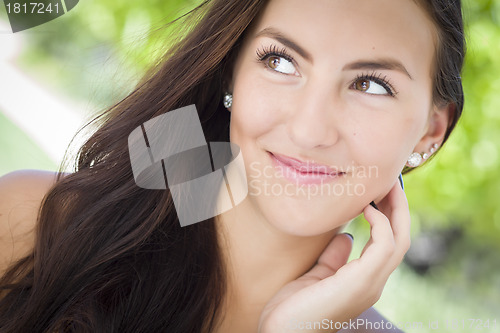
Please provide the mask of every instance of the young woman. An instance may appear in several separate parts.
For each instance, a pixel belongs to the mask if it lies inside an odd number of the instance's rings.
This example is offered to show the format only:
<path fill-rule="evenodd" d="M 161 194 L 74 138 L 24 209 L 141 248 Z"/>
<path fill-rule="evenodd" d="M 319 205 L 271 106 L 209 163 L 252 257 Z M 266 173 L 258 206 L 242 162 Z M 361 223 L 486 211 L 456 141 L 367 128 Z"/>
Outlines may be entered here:
<path fill-rule="evenodd" d="M 350 326 L 343 325 L 358 317 L 383 324 L 383 318 L 370 308 L 378 299 L 391 272 L 398 266 L 408 248 L 410 219 L 405 196 L 396 178 L 402 170 L 417 166 L 443 145 L 461 115 L 463 99 L 460 75 L 465 50 L 460 1 L 444 0 L 313 0 L 209 0 L 191 13 L 198 25 L 166 55 L 129 96 L 95 120 L 102 125 L 79 150 L 75 172 L 54 180 L 51 174 L 19 172 L 0 178 L 0 227 L 2 266 L 0 317 L 0 332 L 294 332 L 313 327 L 307 332 L 370 331 L 370 325 Z M 207 141 L 229 141 L 241 147 L 248 184 L 248 197 L 235 208 L 205 221 L 181 227 L 169 190 L 144 190 L 135 184 L 131 168 L 127 140 L 133 130 L 153 117 L 195 103 Z M 346 263 L 351 247 L 351 237 L 340 232 L 344 225 L 362 212 L 371 227 L 371 238 L 359 259 Z"/>

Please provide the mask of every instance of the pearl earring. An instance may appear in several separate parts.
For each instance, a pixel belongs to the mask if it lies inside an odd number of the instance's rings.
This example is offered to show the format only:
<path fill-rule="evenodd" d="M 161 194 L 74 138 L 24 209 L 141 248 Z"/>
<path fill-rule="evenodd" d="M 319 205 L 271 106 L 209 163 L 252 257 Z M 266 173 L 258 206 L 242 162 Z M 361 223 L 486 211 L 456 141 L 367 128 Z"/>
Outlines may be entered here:
<path fill-rule="evenodd" d="M 440 146 L 436 143 L 434 144 L 433 144 L 429 151 L 429 153 L 424 153 L 422 156 L 423 159 L 425 160 L 429 158 L 432 154 L 436 152 L 439 147 Z"/>
<path fill-rule="evenodd" d="M 223 104 L 225 108 L 230 108 L 232 105 L 233 98 L 232 94 L 228 93 L 225 93 L 223 99 Z"/>
<path fill-rule="evenodd" d="M 406 165 L 409 167 L 414 168 L 420 165 L 423 161 L 428 159 L 432 154 L 436 152 L 440 145 L 436 143 L 432 145 L 432 146 L 428 152 L 422 154 L 415 152 L 412 153 L 408 159 Z"/>
<path fill-rule="evenodd" d="M 419 166 L 422 162 L 423 158 L 422 155 L 416 152 L 413 152 L 408 159 L 406 165 L 409 167 L 413 168 Z"/>

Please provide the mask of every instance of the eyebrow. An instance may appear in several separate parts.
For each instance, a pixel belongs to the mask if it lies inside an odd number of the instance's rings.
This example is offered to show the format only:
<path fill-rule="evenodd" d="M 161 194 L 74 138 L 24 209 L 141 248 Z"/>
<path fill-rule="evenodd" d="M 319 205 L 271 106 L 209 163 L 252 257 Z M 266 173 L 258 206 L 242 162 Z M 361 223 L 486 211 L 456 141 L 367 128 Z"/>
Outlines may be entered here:
<path fill-rule="evenodd" d="M 362 60 L 350 63 L 343 67 L 343 70 L 350 70 L 369 69 L 374 70 L 378 69 L 395 70 L 401 72 L 413 80 L 412 76 L 409 73 L 404 65 L 398 60 L 390 58 L 380 58 L 382 59 L 370 60 Z M 255 38 L 261 37 L 263 36 L 272 38 L 289 48 L 292 49 L 305 59 L 312 63 L 312 58 L 311 54 L 301 47 L 295 42 L 286 36 L 281 32 L 275 28 L 271 27 L 267 27 L 256 34 Z"/>
<path fill-rule="evenodd" d="M 312 56 L 295 42 L 273 27 L 269 27 L 262 30 L 255 35 L 255 38 L 263 36 L 272 38 L 289 48 L 292 49 L 305 59 L 312 63 Z"/>
<path fill-rule="evenodd" d="M 403 64 L 399 61 L 395 59 L 389 58 L 381 58 L 383 59 L 371 60 L 363 60 L 350 63 L 343 67 L 343 70 L 349 70 L 370 69 L 374 70 L 378 69 L 395 70 L 401 72 L 407 76 L 412 80 L 413 80 L 412 76 L 409 73 Z"/>

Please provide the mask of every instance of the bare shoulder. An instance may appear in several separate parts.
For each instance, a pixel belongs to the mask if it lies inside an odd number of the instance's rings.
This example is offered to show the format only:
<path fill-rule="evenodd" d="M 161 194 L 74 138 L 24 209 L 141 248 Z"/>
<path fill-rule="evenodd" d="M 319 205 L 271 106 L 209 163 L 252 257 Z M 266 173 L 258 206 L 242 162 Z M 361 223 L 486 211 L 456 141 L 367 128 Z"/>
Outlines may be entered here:
<path fill-rule="evenodd" d="M 57 173 L 55 172 L 32 170 L 19 170 L 0 177 L 0 275 L 9 264 L 27 254 L 32 250 L 34 242 L 34 231 L 37 219 L 38 211 L 45 195 L 55 182 Z"/>

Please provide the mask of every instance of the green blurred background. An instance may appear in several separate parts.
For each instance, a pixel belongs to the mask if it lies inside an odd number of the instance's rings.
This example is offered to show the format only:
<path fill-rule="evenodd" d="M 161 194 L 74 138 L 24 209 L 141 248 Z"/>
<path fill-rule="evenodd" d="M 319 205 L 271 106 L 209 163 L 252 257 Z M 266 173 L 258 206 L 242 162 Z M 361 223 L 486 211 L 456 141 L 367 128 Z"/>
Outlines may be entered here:
<path fill-rule="evenodd" d="M 500 332 L 500 185 L 500 0 L 465 0 L 464 5 L 468 50 L 463 77 L 466 99 L 464 114 L 457 128 L 437 158 L 405 177 L 406 192 L 411 206 L 413 242 L 405 263 L 399 267 L 390 279 L 377 308 L 393 321 L 408 325 L 406 332 Z M 26 75 L 48 94 L 72 100 L 65 105 L 74 114 L 78 124 L 124 96 L 133 87 L 140 75 L 163 49 L 162 44 L 170 38 L 169 31 L 158 27 L 195 7 L 198 0 L 153 0 L 135 1 L 113 0 L 86 0 L 62 17 L 41 26 L 13 35 L 4 25 L 0 31 L 0 60 Z M 2 111 L 2 100 L 7 94 L 0 88 L 0 176 L 12 170 L 30 168 L 56 170 L 62 156 L 61 151 L 48 153 L 49 148 L 41 146 L 34 135 L 13 119 L 13 112 L 28 123 L 34 121 L 33 112 L 43 115 L 44 110 L 33 110 L 25 114 L 23 110 Z M 367 223 L 360 219 L 351 223 L 348 229 L 355 237 L 354 257 L 359 254 L 368 237 Z M 59 131 L 68 126 L 57 116 L 45 129 L 64 145 L 70 142 L 57 137 Z M 14 38 L 21 46 L 15 55 L 2 60 L 6 43 Z M 5 8 L 0 4 L 0 22 L 6 22 Z M 437 322 L 438 329 L 427 328 L 429 321 Z M 9 78 L 0 66 L 0 80 Z M 19 99 L 30 99 L 29 95 L 19 92 Z"/>

